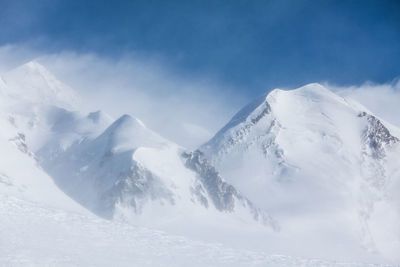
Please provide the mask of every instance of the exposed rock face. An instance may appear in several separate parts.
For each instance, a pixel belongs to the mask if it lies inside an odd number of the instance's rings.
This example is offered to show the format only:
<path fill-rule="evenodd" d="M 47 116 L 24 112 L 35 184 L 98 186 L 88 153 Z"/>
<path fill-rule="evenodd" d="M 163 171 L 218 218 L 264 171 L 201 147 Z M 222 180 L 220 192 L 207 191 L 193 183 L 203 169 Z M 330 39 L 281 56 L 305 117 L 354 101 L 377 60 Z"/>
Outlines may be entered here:
<path fill-rule="evenodd" d="M 26 138 L 24 134 L 23 133 L 19 133 L 13 138 L 9 139 L 9 141 L 15 144 L 20 151 L 37 160 L 36 157 L 33 152 L 30 151 L 26 143 Z"/>
<path fill-rule="evenodd" d="M 25 135 L 21 133 L 17 133 L 19 134 L 15 137 L 10 139 L 9 141 L 13 142 L 17 147 L 20 151 L 27 154 L 29 151 L 25 141 Z"/>
<path fill-rule="evenodd" d="M 382 197 L 383 191 L 388 181 L 388 177 L 385 164 L 386 159 L 387 149 L 400 141 L 399 139 L 391 134 L 388 128 L 384 126 L 378 118 L 365 112 L 361 112 L 358 116 L 367 120 L 367 125 L 363 131 L 361 136 L 362 140 L 361 154 L 362 156 L 362 171 L 364 179 L 372 188 L 375 192 L 376 198 L 379 199 Z"/>
<path fill-rule="evenodd" d="M 259 220 L 264 224 L 271 224 L 276 230 L 279 228 L 272 218 L 254 206 L 248 199 L 244 197 L 231 185 L 225 182 L 214 167 L 208 162 L 201 151 L 197 150 L 189 153 L 183 153 L 182 157 L 186 160 L 185 165 L 196 172 L 197 176 L 201 183 L 195 190 L 198 198 L 204 200 L 204 205 L 209 206 L 205 193 L 212 199 L 213 203 L 218 210 L 228 212 L 232 212 L 239 206 L 249 209 L 255 220 Z"/>
<path fill-rule="evenodd" d="M 203 156 L 203 155 L 200 151 L 196 151 L 191 153 L 184 153 L 183 157 L 187 159 L 185 165 L 189 168 L 193 170 L 198 173 L 198 177 L 201 181 L 202 185 L 199 185 L 206 190 L 195 190 L 200 193 L 206 191 L 212 199 L 213 203 L 218 210 L 223 211 L 232 211 L 235 206 L 235 202 L 234 197 L 238 195 L 236 189 L 232 186 L 224 182 L 214 167 L 211 166 Z"/>
<path fill-rule="evenodd" d="M 376 117 L 365 112 L 361 112 L 358 116 L 363 119 L 366 119 L 367 123 L 361 135 L 361 164 L 362 182 L 359 189 L 363 192 L 363 196 L 360 199 L 359 216 L 362 223 L 363 241 L 363 245 L 370 250 L 375 251 L 377 250 L 368 222 L 373 214 L 376 207 L 377 203 L 381 203 L 387 198 L 386 193 L 390 178 L 386 161 L 387 151 L 392 145 L 399 142 L 399 139 L 391 134 L 388 128 Z"/>
<path fill-rule="evenodd" d="M 366 117 L 367 121 L 368 121 L 368 125 L 364 131 L 362 136 L 364 144 L 368 147 L 370 155 L 376 159 L 381 159 L 385 157 L 385 146 L 389 146 L 400 141 L 397 137 L 392 136 L 389 130 L 383 125 L 381 121 L 374 116 L 370 115 L 365 112 L 359 113 L 359 117 Z M 365 146 L 364 149 L 368 149 Z"/>
<path fill-rule="evenodd" d="M 162 182 L 157 176 L 136 162 L 132 162 L 132 166 L 128 170 L 119 172 L 119 176 L 111 188 L 105 192 L 101 194 L 100 201 L 102 208 L 109 212 L 108 216 L 111 218 L 117 205 L 121 205 L 133 209 L 135 213 L 140 214 L 146 202 L 158 200 L 162 203 L 163 202 L 173 205 L 175 202 L 173 194 Z"/>

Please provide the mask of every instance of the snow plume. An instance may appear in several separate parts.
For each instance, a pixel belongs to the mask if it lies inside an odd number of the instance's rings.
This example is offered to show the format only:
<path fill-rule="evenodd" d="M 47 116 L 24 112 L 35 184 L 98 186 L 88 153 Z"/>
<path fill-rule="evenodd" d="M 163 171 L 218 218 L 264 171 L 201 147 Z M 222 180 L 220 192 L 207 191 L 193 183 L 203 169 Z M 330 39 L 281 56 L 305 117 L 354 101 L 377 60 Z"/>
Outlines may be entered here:
<path fill-rule="evenodd" d="M 330 89 L 345 97 L 353 99 L 367 107 L 371 111 L 378 116 L 392 124 L 400 127 L 400 110 L 399 106 L 400 100 L 400 82 L 399 78 L 393 80 L 393 82 L 384 84 L 376 84 L 369 82 L 367 82 L 359 86 L 341 87 L 343 86 L 325 85 Z"/>
<path fill-rule="evenodd" d="M 81 54 L 70 51 L 66 51 L 58 53 L 45 53 L 32 49 L 20 46 L 0 46 L 0 73 L 34 59 L 45 66 L 61 80 L 76 90 L 86 101 L 85 105 L 88 111 L 101 109 L 116 118 L 123 114 L 127 113 L 139 118 L 144 121 L 146 125 L 173 141 L 188 148 L 193 149 L 210 138 L 217 129 L 234 114 L 236 110 L 248 100 L 243 96 L 234 92 L 234 88 L 229 88 L 215 80 L 207 78 L 182 76 L 159 58 L 132 53 L 118 59 L 105 58 L 91 53 Z"/>

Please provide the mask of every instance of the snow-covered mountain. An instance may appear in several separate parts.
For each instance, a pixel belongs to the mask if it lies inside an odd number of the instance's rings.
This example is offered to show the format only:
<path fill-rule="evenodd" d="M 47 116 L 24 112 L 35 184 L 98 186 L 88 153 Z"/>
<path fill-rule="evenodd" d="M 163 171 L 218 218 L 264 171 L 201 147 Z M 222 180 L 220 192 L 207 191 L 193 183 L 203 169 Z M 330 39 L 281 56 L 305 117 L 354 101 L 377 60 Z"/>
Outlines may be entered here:
<path fill-rule="evenodd" d="M 78 110 L 72 110 L 78 106 L 79 99 L 74 91 L 59 81 L 47 70 L 37 62 L 30 62 L 3 75 L 1 87 L 3 106 L 2 111 L 5 125 L 13 132 L 3 140 L 8 145 L 13 144 L 31 160 L 41 172 L 52 178 L 61 190 L 74 200 L 96 214 L 106 218 L 119 218 L 147 226 L 186 220 L 190 217 L 197 218 L 220 218 L 251 222 L 277 227 L 268 215 L 256 207 L 233 187 L 225 182 L 214 168 L 196 152 L 188 154 L 185 149 L 169 141 L 150 130 L 138 119 L 125 115 L 114 121 L 106 114 L 100 111 L 94 112 L 84 115 Z"/>
<path fill-rule="evenodd" d="M 246 194 L 258 205 L 271 211 L 272 215 L 282 224 L 282 229 L 291 229 L 302 236 L 331 235 L 326 241 L 339 238 L 343 240 L 358 239 L 367 250 L 398 259 L 400 248 L 400 199 L 397 194 L 400 189 L 400 130 L 374 115 L 361 105 L 349 99 L 344 99 L 318 84 L 310 84 L 295 90 L 287 91 L 276 89 L 260 97 L 242 109 L 209 141 L 199 148 L 210 161 L 233 185 Z"/>
<path fill-rule="evenodd" d="M 313 84 L 291 91 L 274 90 L 245 107 L 211 140 L 196 151 L 189 151 L 147 128 L 139 119 L 126 114 L 115 120 L 100 110 L 84 115 L 80 97 L 37 62 L 30 62 L 0 76 L 0 252 L 0 264 L 67 265 L 87 265 L 88 259 L 82 251 L 88 251 L 95 265 L 130 265 L 135 262 L 142 266 L 163 266 L 166 262 L 178 266 L 190 264 L 217 266 L 230 265 L 247 266 L 336 266 L 336 262 L 301 259 L 305 257 L 344 261 L 398 262 L 400 244 L 399 213 L 400 165 L 398 159 L 400 148 L 400 130 L 382 120 L 354 101 L 342 98 L 319 85 Z M 189 238 L 220 242 L 224 245 L 197 243 L 188 239 L 168 235 L 187 233 Z M 137 225 L 170 231 L 166 234 L 155 230 L 142 228 Z M 153 261 L 154 250 L 161 260 Z M 268 256 L 271 254 L 285 254 L 294 256 Z M 111 259 L 105 259 L 103 255 L 111 255 Z M 227 244 L 237 249 L 226 248 Z"/>

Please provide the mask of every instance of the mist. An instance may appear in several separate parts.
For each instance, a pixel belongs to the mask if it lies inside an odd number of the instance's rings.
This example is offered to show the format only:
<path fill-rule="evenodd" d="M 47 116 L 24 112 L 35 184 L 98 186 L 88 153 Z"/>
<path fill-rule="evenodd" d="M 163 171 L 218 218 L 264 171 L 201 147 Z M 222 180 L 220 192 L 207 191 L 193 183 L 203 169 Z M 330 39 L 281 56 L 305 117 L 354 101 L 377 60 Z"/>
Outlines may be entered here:
<path fill-rule="evenodd" d="M 96 110 L 103 110 L 115 119 L 124 114 L 129 114 L 141 120 L 150 128 L 172 141 L 188 149 L 195 149 L 208 140 L 221 128 L 222 128 L 239 109 L 258 96 L 254 92 L 242 93 L 247 90 L 235 88 L 209 76 L 205 77 L 184 74 L 156 56 L 152 56 L 133 52 L 118 58 L 103 57 L 93 53 L 79 53 L 72 51 L 64 51 L 57 53 L 46 53 L 27 45 L 8 45 L 0 47 L 0 72 L 5 72 L 31 60 L 35 60 L 46 66 L 55 76 L 78 92 L 82 99 L 82 109 L 88 112 Z M 400 126 L 400 112 L 397 107 L 400 100 L 400 82 L 395 79 L 385 84 L 378 84 L 367 81 L 359 85 L 344 86 L 321 82 L 329 89 L 347 98 L 352 98 L 389 123 Z M 274 87 L 265 87 L 265 92 L 271 91 Z"/>
<path fill-rule="evenodd" d="M 87 112 L 101 109 L 116 119 L 123 114 L 129 114 L 143 121 L 148 127 L 185 148 L 194 149 L 209 139 L 239 108 L 250 100 L 248 96 L 235 92 L 235 88 L 229 87 L 218 81 L 210 78 L 190 76 L 177 73 L 172 67 L 156 58 L 133 53 L 127 54 L 119 59 L 113 59 L 99 56 L 93 53 L 82 54 L 71 51 L 66 51 L 52 54 L 39 52 L 26 47 L 14 46 L 2 46 L 0 50 L 0 70 L 4 72 L 28 61 L 35 60 L 44 65 L 60 80 L 74 89 L 82 98 L 82 108 Z"/>

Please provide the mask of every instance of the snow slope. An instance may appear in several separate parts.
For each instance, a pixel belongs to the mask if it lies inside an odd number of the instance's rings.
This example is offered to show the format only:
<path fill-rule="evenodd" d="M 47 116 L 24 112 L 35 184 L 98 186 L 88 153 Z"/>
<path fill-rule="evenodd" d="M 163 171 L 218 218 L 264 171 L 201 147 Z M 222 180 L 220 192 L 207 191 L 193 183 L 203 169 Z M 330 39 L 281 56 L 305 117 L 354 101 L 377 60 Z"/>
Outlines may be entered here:
<path fill-rule="evenodd" d="M 344 263 L 314 259 L 306 259 L 258 252 L 245 249 L 233 249 L 217 243 L 206 243 L 194 241 L 184 237 L 171 235 L 164 232 L 141 227 L 137 227 L 124 223 L 119 223 L 102 219 L 90 214 L 83 214 L 52 208 L 16 198 L 0 194 L 0 265 L 6 266 L 146 266 L 232 266 L 295 267 L 299 266 L 316 267 L 340 266 L 345 267 L 376 267 L 389 265 L 377 265 L 361 263 Z"/>
<path fill-rule="evenodd" d="M 282 232 L 289 231 L 292 236 L 308 242 L 309 246 L 330 249 L 335 246 L 348 245 L 354 249 L 361 245 L 372 254 L 377 254 L 395 261 L 400 261 L 400 202 L 396 192 L 400 189 L 400 154 L 399 129 L 386 123 L 372 114 L 364 107 L 354 101 L 340 97 L 318 84 L 310 84 L 295 90 L 286 91 L 277 89 L 255 100 L 236 114 L 228 124 L 200 149 L 230 183 L 247 195 L 258 205 L 268 210 L 281 224 Z M 320 240 L 313 240 L 316 235 L 324 238 Z"/>

